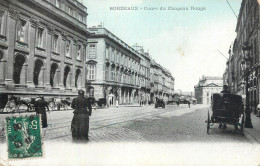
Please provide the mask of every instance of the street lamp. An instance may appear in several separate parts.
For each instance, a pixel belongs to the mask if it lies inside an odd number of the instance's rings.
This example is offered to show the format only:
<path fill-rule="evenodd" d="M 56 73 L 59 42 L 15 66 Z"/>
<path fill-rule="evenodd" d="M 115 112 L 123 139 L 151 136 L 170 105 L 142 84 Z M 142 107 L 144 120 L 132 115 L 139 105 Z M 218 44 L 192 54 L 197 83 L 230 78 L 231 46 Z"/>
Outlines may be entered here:
<path fill-rule="evenodd" d="M 251 111 L 249 107 L 249 94 L 248 87 L 249 89 L 248 79 L 250 72 L 251 60 L 252 58 L 250 56 L 251 45 L 247 42 L 242 46 L 243 60 L 241 63 L 241 68 L 244 73 L 245 80 L 246 98 L 246 102 L 245 115 L 246 113 L 245 126 L 243 127 L 248 128 L 253 128 L 253 126 L 251 122 Z"/>

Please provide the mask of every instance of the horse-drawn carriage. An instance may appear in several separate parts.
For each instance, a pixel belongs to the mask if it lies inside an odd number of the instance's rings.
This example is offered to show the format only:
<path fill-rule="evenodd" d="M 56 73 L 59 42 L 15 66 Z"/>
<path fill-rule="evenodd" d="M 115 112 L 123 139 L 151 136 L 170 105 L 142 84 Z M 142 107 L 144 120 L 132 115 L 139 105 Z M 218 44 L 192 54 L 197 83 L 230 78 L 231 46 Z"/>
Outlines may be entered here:
<path fill-rule="evenodd" d="M 0 112 L 8 113 L 23 112 L 31 112 L 35 111 L 35 106 L 34 106 L 39 97 L 33 97 L 15 96 L 11 94 L 9 94 L 3 93 L 5 94 L 0 94 Z M 64 99 L 55 97 L 51 98 L 47 98 L 47 96 L 45 99 L 48 103 L 49 109 L 52 111 L 56 110 L 60 110 L 62 107 L 65 111 L 70 105 L 70 98 L 68 98 Z"/>
<path fill-rule="evenodd" d="M 165 108 L 165 104 L 164 100 L 157 97 L 154 99 L 156 100 L 155 104 L 155 108 L 156 108 L 160 107 Z"/>
<path fill-rule="evenodd" d="M 22 97 L 18 96 L 10 95 L 3 93 L 5 94 L 0 94 L 0 108 L 1 112 L 11 113 L 24 111 L 28 112 L 36 110 L 35 109 L 34 105 L 37 100 L 37 98 Z"/>
<path fill-rule="evenodd" d="M 244 119 L 244 112 L 243 108 L 244 106 L 242 101 L 242 97 L 239 95 L 232 94 L 228 93 L 213 93 L 211 99 L 211 111 L 212 112 L 208 111 L 208 116 L 206 121 L 207 125 L 207 133 L 209 133 L 210 127 L 212 125 L 215 123 L 219 124 L 223 124 L 234 125 L 235 130 L 239 130 L 242 134 L 243 133 Z"/>
<path fill-rule="evenodd" d="M 64 109 L 62 110 L 67 110 L 71 104 L 70 99 L 68 96 L 66 99 L 65 99 L 55 97 L 47 99 L 48 105 L 50 110 L 52 111 L 57 110 L 61 110 L 62 107 Z"/>

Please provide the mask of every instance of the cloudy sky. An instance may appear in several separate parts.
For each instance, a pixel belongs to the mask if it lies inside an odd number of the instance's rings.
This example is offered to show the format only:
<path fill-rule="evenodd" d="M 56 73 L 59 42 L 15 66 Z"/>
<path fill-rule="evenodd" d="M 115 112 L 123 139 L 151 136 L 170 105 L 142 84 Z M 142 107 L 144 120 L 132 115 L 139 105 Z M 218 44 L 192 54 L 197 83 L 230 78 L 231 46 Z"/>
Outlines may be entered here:
<path fill-rule="evenodd" d="M 170 70 L 175 79 L 175 90 L 180 89 L 184 91 L 192 91 L 202 75 L 213 76 L 222 76 L 225 68 L 226 59 L 217 51 L 220 50 L 224 55 L 228 57 L 228 50 L 236 35 L 235 30 L 237 19 L 225 0 L 83 0 L 88 9 L 88 27 L 99 25 L 103 21 L 105 29 L 106 28 L 131 46 L 137 43 L 143 46 L 145 50 L 149 52 L 154 59 L 163 66 Z M 229 0 L 229 2 L 238 16 L 241 0 Z M 140 10 L 111 10 L 110 7 L 136 7 Z M 177 8 L 184 7 L 189 10 L 168 10 L 169 6 L 171 8 Z M 200 7 L 206 10 L 191 10 L 192 7 L 196 8 Z M 145 8 L 157 8 L 157 10 L 145 10 Z M 167 10 L 160 10 L 161 6 Z"/>

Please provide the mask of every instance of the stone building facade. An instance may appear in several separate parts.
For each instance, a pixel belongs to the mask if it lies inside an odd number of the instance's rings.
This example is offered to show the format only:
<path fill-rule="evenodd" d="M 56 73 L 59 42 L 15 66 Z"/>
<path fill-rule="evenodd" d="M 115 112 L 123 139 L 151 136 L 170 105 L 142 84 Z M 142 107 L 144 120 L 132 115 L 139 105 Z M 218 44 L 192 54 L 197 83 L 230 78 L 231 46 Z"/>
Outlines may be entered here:
<path fill-rule="evenodd" d="M 242 0 L 236 28 L 237 35 L 234 41 L 230 47 L 229 54 L 229 60 L 228 58 L 226 69 L 223 76 L 228 79 L 227 80 L 228 85 L 232 93 L 242 95 L 246 95 L 245 82 L 245 75 L 241 68 L 241 64 L 244 60 L 243 55 L 242 48 L 246 43 L 250 45 L 249 62 L 250 62 L 248 67 L 249 69 L 249 77 L 248 81 L 249 85 L 248 91 L 249 91 L 249 106 L 253 113 L 256 113 L 259 102 L 260 95 L 259 90 L 260 86 L 259 81 L 260 72 L 259 65 L 260 60 L 259 47 L 260 39 L 259 18 L 260 20 L 259 2 L 256 0 Z"/>
<path fill-rule="evenodd" d="M 153 92 L 152 87 L 153 89 L 154 84 L 150 79 L 154 80 L 151 71 L 158 70 L 153 68 L 150 55 L 144 51 L 142 46 L 135 45 L 131 47 L 112 33 L 102 26 L 88 28 L 88 31 L 93 34 L 90 37 L 87 52 L 86 65 L 87 67 L 86 90 L 90 96 L 94 96 L 96 99 L 105 98 L 108 100 L 110 105 L 115 105 L 118 100 L 118 104 L 137 104 L 141 102 L 144 104 L 151 102 L 155 96 L 150 96 Z M 171 79 L 166 79 L 174 82 L 174 80 L 170 73 L 167 73 L 167 77 L 171 77 Z M 160 68 L 161 73 L 156 73 L 162 77 L 162 69 L 164 72 L 164 69 Z M 174 89 L 174 83 L 171 83 L 172 87 L 170 88 Z M 166 91 L 170 89 L 168 86 L 169 89 L 163 89 Z M 170 95 L 170 91 L 166 93 Z"/>
<path fill-rule="evenodd" d="M 200 104 L 205 104 L 210 105 L 211 103 L 211 97 L 212 93 L 219 93 L 222 91 L 223 87 L 223 78 L 221 77 L 203 76 L 202 77 L 199 81 L 199 82 L 195 87 L 194 85 L 195 95 L 196 100 L 197 98 L 197 103 Z"/>
<path fill-rule="evenodd" d="M 157 97 L 164 99 L 167 103 L 168 100 L 172 100 L 173 95 L 175 94 L 174 91 L 174 86 L 175 80 L 174 78 L 168 70 L 164 68 L 153 60 L 151 62 L 151 84 L 151 94 L 150 94 L 152 102 L 154 102 L 154 98 Z"/>
<path fill-rule="evenodd" d="M 30 96 L 42 94 L 46 95 L 73 96 L 77 94 L 77 90 L 85 87 L 85 69 L 87 38 L 89 34 L 86 30 L 87 26 L 86 22 L 87 14 L 87 8 L 76 0 L 0 0 L 0 92 L 5 93 L 22 94 Z"/>

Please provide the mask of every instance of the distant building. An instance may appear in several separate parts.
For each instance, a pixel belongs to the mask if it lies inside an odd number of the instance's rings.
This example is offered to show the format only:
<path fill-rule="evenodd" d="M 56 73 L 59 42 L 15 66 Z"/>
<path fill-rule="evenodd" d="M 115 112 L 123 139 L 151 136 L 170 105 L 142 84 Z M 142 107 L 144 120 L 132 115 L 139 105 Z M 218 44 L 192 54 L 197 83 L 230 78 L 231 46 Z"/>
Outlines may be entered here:
<path fill-rule="evenodd" d="M 142 46 L 134 45 L 136 46 L 131 47 L 108 30 L 100 25 L 97 27 L 91 27 L 87 30 L 92 33 L 88 41 L 86 63 L 87 70 L 86 85 L 85 84 L 88 95 L 95 97 L 97 99 L 105 97 L 110 105 L 115 105 L 115 103 L 124 104 L 136 104 L 141 102 L 146 105 L 149 102 L 153 102 L 155 97 L 165 98 L 167 100 L 170 98 L 174 89 L 174 79 L 169 71 L 164 68 L 152 60 L 149 54 L 144 51 Z"/>
<path fill-rule="evenodd" d="M 199 81 L 199 82 L 195 87 L 194 85 L 195 95 L 196 100 L 197 98 L 197 103 L 200 104 L 210 104 L 211 102 L 211 94 L 214 93 L 220 93 L 223 88 L 223 78 L 221 77 L 203 76 L 202 77 Z"/>

